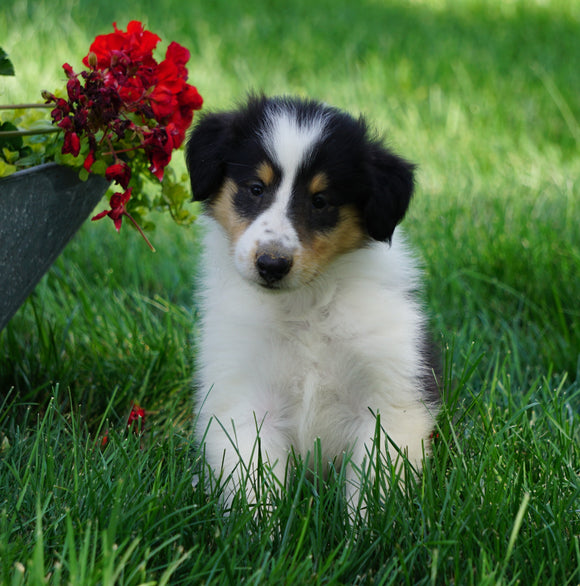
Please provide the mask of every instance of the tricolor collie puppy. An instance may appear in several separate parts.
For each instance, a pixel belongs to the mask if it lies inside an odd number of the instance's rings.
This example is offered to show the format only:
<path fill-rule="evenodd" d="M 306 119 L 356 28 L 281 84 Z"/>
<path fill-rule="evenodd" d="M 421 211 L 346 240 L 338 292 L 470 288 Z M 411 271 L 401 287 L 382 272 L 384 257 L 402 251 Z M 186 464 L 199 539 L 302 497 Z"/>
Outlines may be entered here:
<path fill-rule="evenodd" d="M 347 494 L 356 499 L 359 474 L 367 468 L 378 419 L 384 434 L 381 448 L 389 451 L 394 462 L 404 453 L 417 469 L 428 450 L 439 399 L 424 314 L 413 295 L 419 284 L 419 272 L 397 227 L 405 214 L 413 192 L 413 165 L 388 150 L 370 134 L 364 121 L 320 103 L 289 98 L 252 97 L 240 110 L 205 115 L 192 132 L 187 145 L 187 161 L 194 198 L 205 202 L 205 227 L 200 289 L 201 329 L 198 347 L 197 436 L 205 445 L 206 460 L 218 475 L 230 479 L 230 490 L 254 472 L 259 456 L 283 482 L 290 450 L 307 458 L 318 439 L 324 461 L 339 464 L 348 453 Z"/>

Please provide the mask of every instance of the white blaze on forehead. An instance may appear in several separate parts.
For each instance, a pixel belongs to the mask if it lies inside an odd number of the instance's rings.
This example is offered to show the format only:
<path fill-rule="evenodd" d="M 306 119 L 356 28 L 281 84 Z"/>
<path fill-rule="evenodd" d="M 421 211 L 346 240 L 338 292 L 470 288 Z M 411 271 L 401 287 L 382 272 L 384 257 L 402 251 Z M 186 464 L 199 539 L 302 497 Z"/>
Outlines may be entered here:
<path fill-rule="evenodd" d="M 280 166 L 284 181 L 294 177 L 300 165 L 308 159 L 316 142 L 323 137 L 326 121 L 323 114 L 315 115 L 300 122 L 295 112 L 273 107 L 268 114 L 268 120 L 262 132 L 262 138 L 269 155 Z"/>
<path fill-rule="evenodd" d="M 273 105 L 267 113 L 266 122 L 261 133 L 263 143 L 270 157 L 281 170 L 281 182 L 278 188 L 274 201 L 261 220 L 266 220 L 272 232 L 283 239 L 290 231 L 293 240 L 298 239 L 288 219 L 288 210 L 296 175 L 301 166 L 308 160 L 316 143 L 320 141 L 324 135 L 326 120 L 324 114 L 315 114 L 300 121 L 296 112 L 292 110 L 287 110 L 281 106 Z"/>
<path fill-rule="evenodd" d="M 291 254 L 300 248 L 299 237 L 289 217 L 289 206 L 296 175 L 301 166 L 308 160 L 316 143 L 323 138 L 327 119 L 322 115 L 315 115 L 301 123 L 297 119 L 296 113 L 274 105 L 267 114 L 266 122 L 260 134 L 262 141 L 269 156 L 281 172 L 281 181 L 271 205 L 251 223 L 238 240 L 235 247 L 235 263 L 241 274 L 251 279 L 256 279 L 255 258 L 257 251 L 262 247 L 275 246 Z"/>

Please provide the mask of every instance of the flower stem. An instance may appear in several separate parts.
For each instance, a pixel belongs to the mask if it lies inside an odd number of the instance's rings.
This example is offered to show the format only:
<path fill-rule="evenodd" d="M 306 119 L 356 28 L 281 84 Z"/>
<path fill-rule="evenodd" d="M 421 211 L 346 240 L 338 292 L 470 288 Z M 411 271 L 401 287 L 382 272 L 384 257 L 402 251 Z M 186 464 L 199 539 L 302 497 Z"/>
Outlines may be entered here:
<path fill-rule="evenodd" d="M 115 155 L 131 152 L 137 150 L 138 150 L 144 146 L 140 144 L 136 146 L 120 150 L 112 150 L 107 152 L 103 152 L 101 156 L 117 156 Z"/>
<path fill-rule="evenodd" d="M 122 212 L 133 224 L 145 241 L 153 253 L 157 251 L 155 249 L 141 228 L 132 216 L 126 211 Z"/>
<path fill-rule="evenodd" d="M 53 108 L 53 104 L 35 103 L 24 103 L 22 104 L 0 105 L 0 110 L 24 109 L 37 108 Z"/>
<path fill-rule="evenodd" d="M 0 137 L 11 138 L 21 136 L 35 135 L 53 133 L 58 132 L 61 128 L 38 128 L 40 129 L 28 130 L 2 131 L 0 131 Z"/>

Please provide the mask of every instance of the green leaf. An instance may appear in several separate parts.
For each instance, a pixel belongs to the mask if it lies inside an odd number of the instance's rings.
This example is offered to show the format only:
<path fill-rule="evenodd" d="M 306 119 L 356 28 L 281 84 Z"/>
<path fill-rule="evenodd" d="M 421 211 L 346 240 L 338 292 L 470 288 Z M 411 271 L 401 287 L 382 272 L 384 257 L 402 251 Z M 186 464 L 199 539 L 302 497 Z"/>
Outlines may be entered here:
<path fill-rule="evenodd" d="M 0 149 L 5 147 L 10 149 L 18 151 L 22 148 L 23 142 L 22 136 L 10 136 L 8 137 L 0 135 Z M 0 125 L 0 132 L 11 132 L 18 131 L 18 129 L 15 125 L 10 122 L 6 121 Z"/>
<path fill-rule="evenodd" d="M 0 160 L 0 178 L 5 177 L 12 174 L 17 171 L 17 167 L 15 165 L 7 164 L 1 157 Z"/>
<path fill-rule="evenodd" d="M 9 76 L 15 76 L 15 71 L 12 63 L 8 57 L 7 53 L 0 47 L 0 75 Z"/>
<path fill-rule="evenodd" d="M 91 167 L 91 173 L 100 175 L 104 176 L 106 170 L 108 166 L 107 162 L 102 159 L 97 159 L 93 164 Z"/>

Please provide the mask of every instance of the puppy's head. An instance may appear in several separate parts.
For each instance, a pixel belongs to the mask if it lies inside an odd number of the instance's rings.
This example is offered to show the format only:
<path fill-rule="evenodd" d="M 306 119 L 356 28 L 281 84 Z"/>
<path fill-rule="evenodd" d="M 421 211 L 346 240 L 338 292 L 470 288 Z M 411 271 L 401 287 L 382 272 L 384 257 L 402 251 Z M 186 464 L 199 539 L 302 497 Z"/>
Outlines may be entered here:
<path fill-rule="evenodd" d="M 292 289 L 308 282 L 319 274 L 337 256 L 364 245 L 369 240 L 390 241 L 396 226 L 406 213 L 413 190 L 413 165 L 392 153 L 370 136 L 364 121 L 316 102 L 285 98 L 251 97 L 246 105 L 237 111 L 204 115 L 190 135 L 186 156 L 194 199 L 206 201 L 207 210 L 222 226 L 230 239 L 235 265 L 242 276 L 250 281 L 271 289 Z"/>

